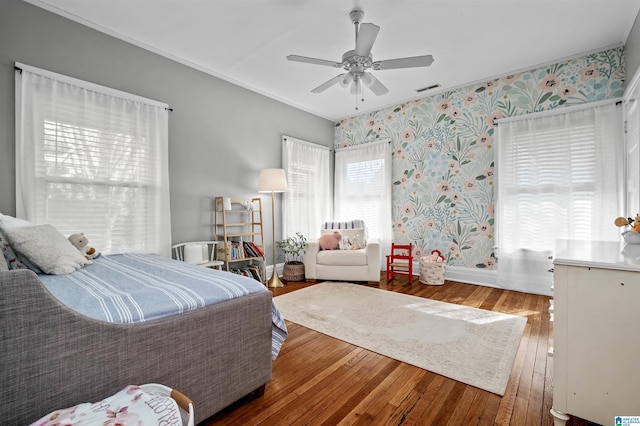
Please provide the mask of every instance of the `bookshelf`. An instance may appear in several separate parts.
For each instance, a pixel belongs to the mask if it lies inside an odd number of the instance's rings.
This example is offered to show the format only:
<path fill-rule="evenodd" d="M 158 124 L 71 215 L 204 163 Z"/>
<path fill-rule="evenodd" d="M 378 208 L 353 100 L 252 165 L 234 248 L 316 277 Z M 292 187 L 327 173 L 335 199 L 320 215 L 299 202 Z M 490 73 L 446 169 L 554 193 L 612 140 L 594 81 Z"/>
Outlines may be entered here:
<path fill-rule="evenodd" d="M 262 282 L 267 282 L 264 251 L 265 253 L 262 219 L 262 207 L 261 198 L 257 197 L 247 200 L 230 200 L 225 209 L 225 197 L 215 197 L 214 204 L 214 223 L 216 239 L 221 242 L 218 246 L 218 259 L 223 260 L 225 270 L 254 278 Z"/>

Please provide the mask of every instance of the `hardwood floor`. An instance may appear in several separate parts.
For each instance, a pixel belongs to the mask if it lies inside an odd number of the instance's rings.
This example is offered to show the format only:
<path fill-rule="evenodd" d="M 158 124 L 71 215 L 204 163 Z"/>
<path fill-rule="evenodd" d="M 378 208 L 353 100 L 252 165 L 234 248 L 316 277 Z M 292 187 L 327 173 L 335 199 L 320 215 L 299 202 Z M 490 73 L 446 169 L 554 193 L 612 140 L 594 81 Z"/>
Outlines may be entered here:
<path fill-rule="evenodd" d="M 502 397 L 349 344 L 287 321 L 289 333 L 278 358 L 273 362 L 273 378 L 262 397 L 245 399 L 229 407 L 208 420 L 205 425 L 511 425 L 553 425 L 549 412 L 552 402 L 552 358 L 546 355 L 552 338 L 552 324 L 549 320 L 549 297 L 447 281 L 443 286 L 431 286 L 420 284 L 416 276 L 410 285 L 404 277 L 388 283 L 383 276 L 378 288 L 432 299 L 527 317 L 528 320 L 504 397 Z M 284 288 L 272 289 L 275 296 L 312 285 L 301 282 L 287 284 Z M 567 425 L 589 425 L 586 421 L 572 418 Z"/>

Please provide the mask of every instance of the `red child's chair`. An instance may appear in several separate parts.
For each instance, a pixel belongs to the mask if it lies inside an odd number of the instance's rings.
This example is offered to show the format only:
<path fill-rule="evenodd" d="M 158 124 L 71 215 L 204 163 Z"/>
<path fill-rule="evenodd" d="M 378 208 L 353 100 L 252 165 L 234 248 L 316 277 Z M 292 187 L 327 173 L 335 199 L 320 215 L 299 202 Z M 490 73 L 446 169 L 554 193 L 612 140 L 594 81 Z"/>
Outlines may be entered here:
<path fill-rule="evenodd" d="M 386 256 L 387 262 L 386 277 L 387 281 L 393 280 L 395 274 L 404 275 L 408 275 L 410 284 L 413 279 L 413 268 L 412 243 L 402 245 L 398 244 L 392 243 L 391 254 Z"/>

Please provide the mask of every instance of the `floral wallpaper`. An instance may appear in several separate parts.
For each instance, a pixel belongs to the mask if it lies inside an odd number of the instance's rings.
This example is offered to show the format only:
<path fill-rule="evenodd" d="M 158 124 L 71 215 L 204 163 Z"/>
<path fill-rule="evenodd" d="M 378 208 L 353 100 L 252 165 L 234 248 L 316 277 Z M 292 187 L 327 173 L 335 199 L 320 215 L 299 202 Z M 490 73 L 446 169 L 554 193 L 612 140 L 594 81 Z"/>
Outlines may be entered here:
<path fill-rule="evenodd" d="M 623 96 L 624 86 L 623 47 L 619 47 L 450 91 L 346 119 L 335 124 L 335 147 L 351 146 L 390 138 L 393 148 L 393 193 L 392 200 L 393 240 L 400 243 L 413 242 L 415 256 L 419 257 L 436 249 L 441 251 L 450 265 L 472 268 L 496 269 L 497 261 L 493 251 L 495 226 L 494 215 L 494 148 L 496 133 L 496 119 Z"/>

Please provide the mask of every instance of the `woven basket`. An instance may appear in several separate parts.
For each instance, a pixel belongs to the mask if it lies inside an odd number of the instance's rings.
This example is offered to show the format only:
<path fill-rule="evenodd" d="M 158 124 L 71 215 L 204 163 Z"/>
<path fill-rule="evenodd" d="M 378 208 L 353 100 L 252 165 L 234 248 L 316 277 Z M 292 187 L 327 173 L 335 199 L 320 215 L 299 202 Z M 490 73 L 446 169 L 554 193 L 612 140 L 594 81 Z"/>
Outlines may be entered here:
<path fill-rule="evenodd" d="M 420 283 L 430 285 L 443 285 L 444 283 L 445 264 L 443 263 L 428 262 L 421 259 L 419 260 L 420 270 Z"/>
<path fill-rule="evenodd" d="M 305 281 L 305 271 L 303 263 L 295 264 L 289 263 L 285 263 L 283 271 L 283 280 L 288 282 Z"/>
<path fill-rule="evenodd" d="M 179 407 L 183 425 L 186 426 L 194 426 L 194 404 L 190 399 L 181 393 L 164 385 L 153 383 L 145 384 L 139 386 L 145 392 L 152 395 L 168 396 L 174 399 L 177 403 Z"/>

